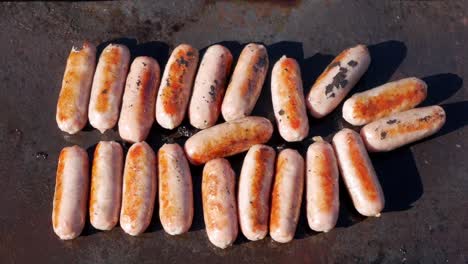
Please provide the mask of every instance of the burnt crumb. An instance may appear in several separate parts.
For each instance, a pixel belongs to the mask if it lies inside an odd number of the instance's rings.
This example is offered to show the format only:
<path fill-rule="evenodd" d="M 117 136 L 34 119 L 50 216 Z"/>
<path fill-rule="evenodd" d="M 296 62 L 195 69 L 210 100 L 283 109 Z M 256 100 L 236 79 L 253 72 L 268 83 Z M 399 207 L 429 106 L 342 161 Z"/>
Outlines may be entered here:
<path fill-rule="evenodd" d="M 348 62 L 348 65 L 352 67 L 354 67 L 358 65 L 358 62 L 353 60 L 352 60 Z"/>
<path fill-rule="evenodd" d="M 278 113 L 279 115 L 283 115 L 285 112 L 282 108 Z"/>
<path fill-rule="evenodd" d="M 391 119 L 386 122 L 386 123 L 390 125 L 392 124 L 399 123 L 400 123 L 400 121 L 396 119 Z"/>
<path fill-rule="evenodd" d="M 189 61 L 187 60 L 182 56 L 180 57 L 176 60 L 176 63 L 180 64 L 178 65 L 183 65 L 187 67 L 188 67 Z"/>
<path fill-rule="evenodd" d="M 215 86 L 213 85 L 210 86 L 210 91 L 208 92 L 210 96 L 212 101 L 214 102 L 216 99 L 216 97 Z"/>
<path fill-rule="evenodd" d="M 145 68 L 147 65 L 147 63 L 143 62 L 142 63 Z"/>
<path fill-rule="evenodd" d="M 104 91 L 103 89 L 101 93 L 103 94 L 107 94 L 108 93 L 108 89 L 104 89 Z"/>
<path fill-rule="evenodd" d="M 41 151 L 37 152 L 32 156 L 35 156 L 36 159 L 40 159 L 45 160 L 48 158 L 48 153 Z"/>
<path fill-rule="evenodd" d="M 167 78 L 166 81 L 166 86 L 170 86 L 170 78 Z"/>
<path fill-rule="evenodd" d="M 431 120 L 432 116 L 431 115 L 427 115 L 427 116 L 422 117 L 424 118 L 419 118 L 418 121 L 423 122 L 427 122 Z"/>
<path fill-rule="evenodd" d="M 131 104 L 130 103 L 129 108 L 133 107 L 133 104 Z"/>
<path fill-rule="evenodd" d="M 387 135 L 387 132 L 386 131 L 382 131 L 380 134 L 381 138 L 381 140 L 385 139 Z"/>
<path fill-rule="evenodd" d="M 284 71 L 289 72 L 288 68 L 284 68 Z"/>

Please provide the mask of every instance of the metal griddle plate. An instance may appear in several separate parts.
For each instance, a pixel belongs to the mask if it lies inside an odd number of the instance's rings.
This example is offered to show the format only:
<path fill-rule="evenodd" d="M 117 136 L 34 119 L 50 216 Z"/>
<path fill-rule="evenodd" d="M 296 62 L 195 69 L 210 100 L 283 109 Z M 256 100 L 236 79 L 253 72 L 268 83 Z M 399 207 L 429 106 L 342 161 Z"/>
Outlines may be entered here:
<path fill-rule="evenodd" d="M 55 3 L 0 3 L 0 138 L 2 145 L 0 156 L 0 202 L 0 263 L 242 263 L 347 263 L 351 262 L 370 263 L 445 263 L 466 263 L 468 259 L 468 176 L 467 150 L 468 92 L 463 87 L 463 79 L 467 79 L 468 3 L 463 1 L 313 1 L 280 2 L 260 1 L 186 1 L 111 2 Z M 201 167 L 192 167 L 195 196 L 195 218 L 189 233 L 178 237 L 166 235 L 160 225 L 157 207 L 150 228 L 141 237 L 131 237 L 118 228 L 108 232 L 95 231 L 88 223 L 81 237 L 69 242 L 60 241 L 52 231 L 51 220 L 52 202 L 58 153 L 65 146 L 76 144 L 85 147 L 92 155 L 94 145 L 100 140 L 119 139 L 116 130 L 102 134 L 88 126 L 84 131 L 72 136 L 61 134 L 55 122 L 55 108 L 67 56 L 73 43 L 86 38 L 103 48 L 108 41 L 116 39 L 130 46 L 133 55 L 154 55 L 163 67 L 170 51 L 178 43 L 190 43 L 203 51 L 210 45 L 220 42 L 228 47 L 237 57 L 244 44 L 252 41 L 261 42 L 268 46 L 271 65 L 283 54 L 296 58 L 300 63 L 306 92 L 330 60 L 342 50 L 357 43 L 369 44 L 372 58 L 370 69 L 352 92 L 362 91 L 389 81 L 409 76 L 422 77 L 429 85 L 429 96 L 424 105 L 442 104 L 448 115 L 446 126 L 433 137 L 389 153 L 371 155 L 383 187 L 387 203 L 382 218 L 363 218 L 356 213 L 341 183 L 341 208 L 337 228 L 326 234 L 312 232 L 308 227 L 303 206 L 295 240 L 288 244 L 273 243 L 270 238 L 250 243 L 240 234 L 234 246 L 226 250 L 215 249 L 207 239 L 203 221 L 200 189 Z M 341 106 L 324 120 L 311 120 L 310 136 L 320 135 L 329 140 L 338 129 L 349 126 L 340 118 Z M 273 118 L 268 77 L 254 114 Z M 155 151 L 174 134 L 155 125 L 148 140 Z M 311 140 L 287 145 L 304 152 Z M 244 155 L 230 158 L 238 174 Z M 269 144 L 274 146 L 285 147 L 277 132 Z M 185 136 L 175 140 L 182 144 Z M 183 127 L 190 129 L 186 121 Z"/>

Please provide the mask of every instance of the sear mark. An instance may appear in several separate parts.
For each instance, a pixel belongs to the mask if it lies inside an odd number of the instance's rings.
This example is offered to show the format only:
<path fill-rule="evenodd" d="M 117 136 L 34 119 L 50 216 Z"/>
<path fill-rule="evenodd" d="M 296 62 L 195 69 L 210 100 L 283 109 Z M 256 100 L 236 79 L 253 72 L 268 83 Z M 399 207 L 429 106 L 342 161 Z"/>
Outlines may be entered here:
<path fill-rule="evenodd" d="M 427 115 L 427 116 L 422 117 L 424 118 L 419 118 L 418 121 L 423 122 L 427 122 L 431 120 L 432 116 L 431 115 Z"/>
<path fill-rule="evenodd" d="M 348 65 L 354 68 L 354 67 L 358 65 L 358 62 L 353 60 L 352 60 L 348 62 Z"/>
<path fill-rule="evenodd" d="M 277 113 L 280 115 L 284 115 L 285 111 L 282 109 Z"/>
<path fill-rule="evenodd" d="M 212 102 L 215 102 L 216 98 L 215 86 L 213 85 L 210 86 L 210 91 L 208 92 L 211 98 Z"/>
<path fill-rule="evenodd" d="M 187 67 L 188 67 L 189 61 L 187 60 L 185 60 L 185 58 L 181 56 L 182 57 L 179 57 L 176 61 L 176 63 L 180 64 L 178 65 L 183 65 Z"/>
<path fill-rule="evenodd" d="M 335 97 L 334 89 L 344 88 L 348 83 L 348 80 L 346 80 L 347 75 L 346 74 L 348 70 L 345 68 L 340 66 L 339 71 L 333 78 L 332 83 L 326 86 L 325 92 L 326 98 Z"/>
<path fill-rule="evenodd" d="M 391 119 L 386 122 L 386 123 L 390 125 L 392 124 L 399 123 L 400 123 L 400 121 L 396 119 Z"/>
<path fill-rule="evenodd" d="M 383 140 L 386 138 L 387 134 L 387 132 L 386 131 L 382 131 L 380 134 L 380 139 Z"/>

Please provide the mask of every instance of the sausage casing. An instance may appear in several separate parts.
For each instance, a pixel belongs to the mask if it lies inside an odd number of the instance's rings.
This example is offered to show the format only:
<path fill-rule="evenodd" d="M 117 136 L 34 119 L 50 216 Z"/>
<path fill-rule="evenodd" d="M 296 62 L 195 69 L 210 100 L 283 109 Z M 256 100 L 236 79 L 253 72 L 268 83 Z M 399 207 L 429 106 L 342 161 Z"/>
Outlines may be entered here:
<path fill-rule="evenodd" d="M 177 144 L 164 144 L 158 152 L 159 196 L 159 214 L 161 223 L 165 231 L 171 235 L 176 235 L 184 233 L 188 231 L 192 223 L 194 211 L 193 206 L 193 194 L 192 179 L 189 165 L 182 148 Z"/>
<path fill-rule="evenodd" d="M 375 171 L 365 147 L 359 134 L 352 130 L 344 128 L 333 136 L 333 143 L 338 162 L 339 168 L 345 184 L 355 207 L 359 213 L 365 216 L 379 216 L 384 206 L 384 195 Z"/>
<path fill-rule="evenodd" d="M 103 230 L 111 230 L 118 222 L 121 204 L 122 184 L 123 162 L 123 150 L 119 143 L 112 141 L 108 142 L 102 141 L 97 144 L 94 154 L 91 177 L 91 187 L 89 205 L 90 222 L 96 229 Z"/>
<path fill-rule="evenodd" d="M 311 115 L 316 118 L 321 118 L 333 111 L 340 103 L 359 80 L 366 71 L 369 65 L 371 60 L 369 52 L 365 45 L 359 45 L 347 49 L 342 52 L 330 63 L 322 74 L 318 78 L 312 87 L 308 95 L 306 103 Z"/>
<path fill-rule="evenodd" d="M 271 81 L 271 94 L 274 111 L 280 135 L 287 141 L 291 142 L 296 141 L 300 141 L 306 137 L 309 130 L 309 126 L 303 91 L 301 74 L 299 66 L 295 59 L 284 56 L 273 66 Z"/>
<path fill-rule="evenodd" d="M 338 176 L 339 172 L 335 155 L 332 145 L 323 141 L 321 142 L 316 142 L 310 145 L 307 152 L 306 163 L 306 194 L 307 216 L 309 227 L 313 230 L 319 232 L 327 232 L 335 227 L 339 213 L 339 189 Z"/>
<path fill-rule="evenodd" d="M 343 106 L 343 118 L 349 123 L 355 126 L 365 125 L 365 124 L 390 115 L 413 108 L 422 102 L 427 97 L 427 86 L 425 82 L 415 77 L 412 77 L 390 82 L 380 86 L 364 92 L 355 94 L 347 100 L 345 102 Z"/>
<path fill-rule="evenodd" d="M 229 163 L 226 159 L 219 158 L 210 161 L 206 163 L 203 170 L 202 187 L 202 193 L 203 211 L 207 234 L 210 241 L 216 246 L 221 248 L 225 248 L 231 245 L 236 239 L 238 232 L 238 223 L 236 202 L 235 193 L 235 174 Z"/>
<path fill-rule="evenodd" d="M 94 73 L 96 60 L 96 47 L 92 44 L 85 41 L 81 47 L 73 47 L 68 57 L 67 62 L 57 106 L 56 119 L 58 126 L 61 130 L 70 134 L 74 134 L 81 130 L 86 125 L 88 117 L 88 106 L 92 81 Z"/>
<path fill-rule="evenodd" d="M 160 69 L 157 61 L 149 57 L 136 57 L 132 64 L 126 82 L 119 122 L 119 133 L 122 139 L 131 142 L 139 142 L 145 140 L 154 121 L 154 110 L 156 97 L 160 76 Z"/>
<path fill-rule="evenodd" d="M 128 70 L 130 58 L 130 51 L 126 46 L 118 44 L 109 44 L 102 52 L 98 62 L 94 76 L 91 92 L 88 114 L 90 124 L 102 133 L 103 133 L 108 129 L 112 129 L 116 124 L 118 119 L 123 91 Z"/>
<path fill-rule="evenodd" d="M 436 105 L 433 106 L 417 108 L 398 113 L 392 115 L 378 120 L 368 124 L 361 129 L 361 135 L 366 146 L 369 151 L 377 152 L 384 151 L 389 151 L 432 135 L 439 131 L 445 123 L 446 115 L 442 107 Z"/>
<path fill-rule="evenodd" d="M 65 240 L 73 239 L 79 236 L 83 229 L 85 223 L 87 198 L 89 181 L 89 164 L 87 152 L 83 149 L 77 146 L 63 148 L 59 157 L 56 179 L 55 191 L 53 205 L 52 221 L 54 231 L 60 239 Z"/>
<path fill-rule="evenodd" d="M 221 105 L 226 87 L 227 79 L 229 75 L 233 58 L 231 52 L 226 48 L 220 45 L 213 45 L 206 50 L 197 73 L 195 80 L 192 97 L 191 97 L 188 114 L 191 125 L 200 129 L 204 129 L 213 126 L 216 122 L 219 116 L 221 109 Z"/>
<path fill-rule="evenodd" d="M 139 235 L 146 230 L 150 223 L 153 212 L 156 192 L 157 188 L 156 161 L 155 153 L 147 143 L 143 141 L 132 145 L 128 151 L 125 163 L 123 181 L 122 206 L 120 216 L 120 225 L 125 232 L 133 236 Z"/>
<path fill-rule="evenodd" d="M 155 112 L 157 121 L 163 128 L 172 129 L 180 125 L 183 120 L 184 119 L 190 97 L 194 76 L 197 68 L 198 60 L 198 50 L 187 44 L 182 44 L 174 49 L 166 65 L 158 93 Z"/>
<path fill-rule="evenodd" d="M 276 153 L 272 147 L 258 144 L 251 147 L 245 156 L 240 175 L 238 191 L 238 200 L 239 220 L 242 232 L 248 239 L 253 241 L 262 239 L 268 234 L 268 227 L 270 200 L 270 193 L 274 170 L 274 165 Z"/>
<path fill-rule="evenodd" d="M 267 118 L 251 116 L 216 125 L 207 129 L 201 131 L 189 138 L 185 143 L 185 151 L 190 162 L 196 165 L 202 164 L 212 159 L 230 156 L 248 150 L 253 144 L 261 144 L 267 142 L 271 137 L 273 130 L 272 124 Z"/>
<path fill-rule="evenodd" d="M 267 51 L 263 45 L 251 43 L 250 42 L 242 51 L 239 58 L 226 91 L 221 108 L 222 115 L 226 121 L 229 121 L 247 116 L 251 114 L 259 97 L 267 72 L 269 63 Z"/>
<path fill-rule="evenodd" d="M 278 242 L 283 243 L 289 242 L 293 239 L 296 229 L 298 221 L 302 199 L 304 182 L 304 161 L 300 154 L 295 150 L 289 149 L 283 149 L 278 155 L 276 163 L 275 176 L 273 187 L 271 204 L 270 225 L 270 235 L 272 239 Z"/>

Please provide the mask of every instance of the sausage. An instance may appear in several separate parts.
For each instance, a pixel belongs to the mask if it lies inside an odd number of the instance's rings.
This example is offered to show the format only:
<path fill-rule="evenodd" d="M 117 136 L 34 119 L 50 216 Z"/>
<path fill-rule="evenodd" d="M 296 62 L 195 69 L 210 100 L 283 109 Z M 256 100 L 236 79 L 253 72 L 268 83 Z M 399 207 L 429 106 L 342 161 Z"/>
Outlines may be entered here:
<path fill-rule="evenodd" d="M 309 130 L 309 126 L 304 97 L 302 83 L 301 74 L 299 66 L 295 59 L 284 56 L 273 66 L 271 81 L 271 96 L 275 115 L 278 126 L 279 132 L 283 139 L 289 142 L 300 141 L 306 137 Z"/>
<path fill-rule="evenodd" d="M 149 57 L 136 57 L 132 64 L 126 81 L 126 85 L 123 97 L 122 107 L 118 125 L 121 138 L 130 142 L 139 142 L 145 140 L 154 121 L 154 109 L 157 90 L 159 85 L 160 75 L 160 69 L 157 61 Z"/>
<path fill-rule="evenodd" d="M 344 128 L 333 136 L 333 143 L 338 162 L 339 168 L 345 184 L 355 207 L 359 213 L 365 216 L 374 216 L 379 217 L 384 207 L 385 202 L 383 192 L 379 182 L 375 171 L 361 138 L 358 133 L 350 129 Z"/>
<path fill-rule="evenodd" d="M 195 80 L 192 96 L 190 102 L 188 115 L 189 115 L 190 124 L 196 128 L 203 129 L 213 126 L 216 122 L 219 116 L 221 109 L 221 105 L 226 87 L 227 79 L 229 75 L 233 58 L 231 52 L 226 48 L 220 45 L 213 45 L 207 49 L 202 60 L 197 74 Z"/>
<path fill-rule="evenodd" d="M 262 239 L 268 234 L 268 228 L 270 193 L 274 169 L 274 163 L 276 154 L 273 148 L 268 146 L 259 144 L 251 147 L 244 159 L 239 181 L 238 200 L 239 220 L 242 232 L 248 239 L 253 241 Z"/>
<path fill-rule="evenodd" d="M 372 152 L 389 151 L 430 136 L 439 131 L 445 123 L 446 117 L 445 111 L 438 105 L 433 106 L 417 108 L 398 113 L 392 115 L 378 120 L 368 124 L 361 129 L 361 135 L 368 150 Z"/>
<path fill-rule="evenodd" d="M 73 46 L 68 58 L 62 83 L 62 85 L 57 105 L 56 120 L 58 126 L 61 130 L 70 134 L 74 134 L 83 129 L 87 122 L 88 114 L 88 105 L 92 81 L 94 73 L 96 60 L 96 47 L 92 44 L 86 41 L 84 41 L 81 47 Z"/>
<path fill-rule="evenodd" d="M 102 52 L 97 65 L 92 86 L 88 114 L 89 120 L 91 125 L 103 133 L 108 129 L 112 129 L 116 124 L 118 119 L 123 91 L 129 66 L 130 56 L 130 51 L 126 46 L 118 44 L 109 44 Z"/>
<path fill-rule="evenodd" d="M 177 144 L 165 144 L 160 149 L 158 153 L 159 191 L 159 212 L 160 220 L 165 231 L 171 235 L 176 235 L 184 233 L 188 231 L 192 223 L 194 211 L 193 204 L 193 194 L 192 179 L 189 165 L 182 148 Z"/>
<path fill-rule="evenodd" d="M 318 141 L 308 146 L 306 161 L 306 194 L 307 216 L 309 227 L 313 230 L 319 232 L 327 232 L 335 227 L 338 218 L 339 210 L 339 196 L 338 169 L 335 155 L 332 145 L 324 141 Z"/>
<path fill-rule="evenodd" d="M 143 141 L 132 145 L 128 151 L 125 163 L 124 174 L 123 179 L 122 206 L 120 214 L 120 225 L 125 232 L 133 236 L 137 236 L 146 230 L 150 223 L 153 212 L 157 186 L 156 163 L 156 157 L 154 152 L 148 144 Z"/>
<path fill-rule="evenodd" d="M 122 148 L 119 143 L 112 141 L 100 141 L 96 147 L 93 160 L 91 178 L 91 187 L 89 205 L 90 222 L 94 228 L 101 230 L 111 230 L 118 222 L 121 204 L 122 184 L 123 162 L 123 153 Z"/>
<path fill-rule="evenodd" d="M 242 51 L 239 58 L 226 91 L 226 93 L 221 108 L 222 115 L 226 121 L 230 121 L 250 115 L 259 97 L 267 73 L 269 62 L 267 51 L 263 45 L 259 44 L 249 43 Z"/>
<path fill-rule="evenodd" d="M 304 182 L 304 161 L 300 154 L 295 150 L 289 149 L 283 149 L 278 155 L 276 163 L 274 184 L 273 187 L 271 204 L 270 225 L 270 235 L 272 239 L 278 242 L 283 243 L 289 242 L 293 239 L 296 229 L 298 221 L 302 199 Z"/>
<path fill-rule="evenodd" d="M 371 60 L 369 52 L 365 45 L 359 45 L 347 49 L 342 52 L 330 63 L 322 74 L 318 78 L 312 87 L 308 95 L 306 103 L 311 115 L 316 118 L 322 118 L 334 110 L 359 80 L 366 71 L 369 65 Z"/>
<path fill-rule="evenodd" d="M 55 192 L 54 196 L 53 205 L 52 222 L 54 231 L 60 239 L 65 240 L 73 239 L 79 236 L 83 229 L 85 223 L 87 198 L 89 181 L 89 164 L 87 152 L 77 145 L 63 148 L 59 157 L 56 178 Z"/>
<path fill-rule="evenodd" d="M 168 129 L 172 129 L 180 125 L 184 118 L 191 92 L 194 77 L 198 62 L 198 50 L 187 44 L 182 44 L 174 49 L 168 61 L 163 75 L 158 93 L 155 112 L 157 122 L 164 128 Z"/>
<path fill-rule="evenodd" d="M 220 124 L 201 131 L 189 138 L 185 143 L 185 151 L 190 162 L 195 165 L 203 164 L 212 159 L 230 156 L 248 150 L 252 145 L 265 143 L 271 138 L 273 130 L 271 122 L 267 118 L 251 116 Z"/>
<path fill-rule="evenodd" d="M 202 199 L 204 220 L 208 237 L 211 243 L 220 248 L 225 248 L 231 245 L 235 241 L 238 234 L 238 224 L 235 191 L 235 174 L 227 160 L 222 158 L 218 158 L 210 161 L 206 163 L 203 170 L 202 183 Z"/>
<path fill-rule="evenodd" d="M 370 90 L 360 93 L 355 94 L 344 103 L 342 113 L 343 111 L 343 118 L 349 123 L 355 126 L 365 125 L 365 124 L 390 115 L 413 108 L 422 102 L 427 97 L 427 86 L 425 82 L 415 77 L 412 77 L 390 82 Z"/>

